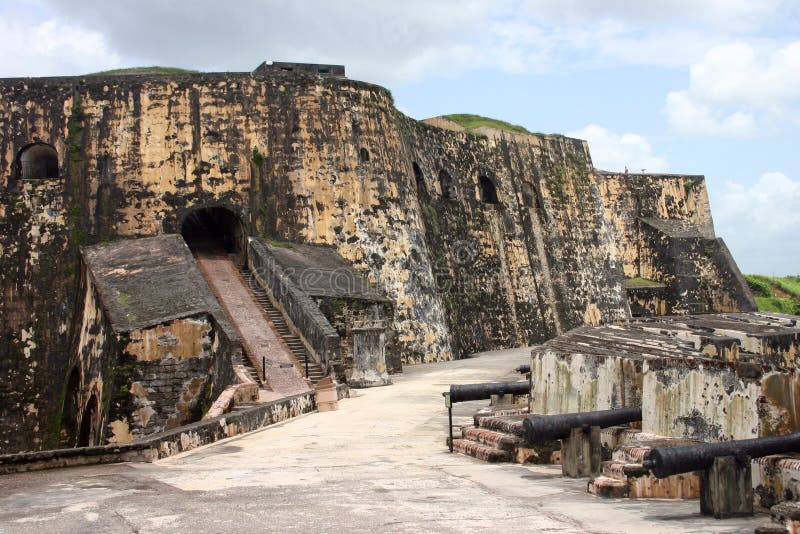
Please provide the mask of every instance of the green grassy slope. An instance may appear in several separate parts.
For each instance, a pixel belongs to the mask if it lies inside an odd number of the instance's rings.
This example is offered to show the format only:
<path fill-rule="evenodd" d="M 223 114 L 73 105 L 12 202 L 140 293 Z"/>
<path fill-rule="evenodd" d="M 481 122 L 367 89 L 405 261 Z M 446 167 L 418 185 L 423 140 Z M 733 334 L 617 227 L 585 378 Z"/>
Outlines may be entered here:
<path fill-rule="evenodd" d="M 452 114 L 443 116 L 463 127 L 469 132 L 475 129 L 483 126 L 516 133 L 529 134 L 533 133 L 523 127 L 495 119 L 472 114 Z"/>
<path fill-rule="evenodd" d="M 760 311 L 774 311 L 796 315 L 800 315 L 800 276 L 773 277 L 761 275 L 752 274 L 744 276 L 754 295 Z"/>
<path fill-rule="evenodd" d="M 88 74 L 88 76 L 119 75 L 132 75 L 139 74 L 162 75 L 177 74 L 196 73 L 197 71 L 183 69 L 171 67 L 152 66 L 148 67 L 135 67 L 109 70 Z"/>

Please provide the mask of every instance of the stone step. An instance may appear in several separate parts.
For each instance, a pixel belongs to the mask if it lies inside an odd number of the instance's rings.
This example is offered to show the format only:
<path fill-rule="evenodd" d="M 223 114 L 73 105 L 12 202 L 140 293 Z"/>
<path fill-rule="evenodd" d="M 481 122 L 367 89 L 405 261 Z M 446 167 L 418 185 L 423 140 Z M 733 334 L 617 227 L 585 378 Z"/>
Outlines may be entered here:
<path fill-rule="evenodd" d="M 527 404 L 502 404 L 500 405 L 492 405 L 481 408 L 475 413 L 474 418 L 475 425 L 478 426 L 480 419 L 485 417 L 522 416 L 528 416 L 528 409 Z"/>
<path fill-rule="evenodd" d="M 800 454 L 783 454 L 781 455 L 771 455 L 753 459 L 752 464 L 752 480 L 754 488 L 760 488 L 754 494 L 754 501 L 755 505 L 765 509 L 769 509 L 782 501 L 795 501 L 800 499 Z"/>
<path fill-rule="evenodd" d="M 612 451 L 612 460 L 625 464 L 641 464 L 651 449 L 651 447 L 637 443 L 628 443 L 619 446 Z"/>
<path fill-rule="evenodd" d="M 611 460 L 602 463 L 601 475 L 590 482 L 589 492 L 604 497 L 617 497 L 624 496 L 637 499 L 650 498 L 673 499 L 689 499 L 700 498 L 700 480 L 696 473 L 687 473 L 675 475 L 661 479 L 656 478 L 640 464 Z M 618 493 L 616 486 L 610 485 L 609 480 L 614 480 L 626 487 L 622 495 Z M 594 484 L 596 479 L 598 483 Z"/>
<path fill-rule="evenodd" d="M 624 481 L 604 476 L 598 476 L 591 480 L 588 485 L 588 492 L 600 497 L 613 498 L 622 498 L 628 496 L 628 484 Z"/>
<path fill-rule="evenodd" d="M 453 439 L 453 448 L 454 452 L 458 452 L 475 458 L 483 461 L 492 463 L 499 462 L 507 462 L 511 461 L 511 452 L 502 450 L 473 441 L 465 439 Z"/>
<path fill-rule="evenodd" d="M 800 532 L 800 502 L 792 501 L 788 501 L 775 505 L 770 508 L 770 514 L 773 524 L 772 526 L 783 527 L 786 532 Z"/>
<path fill-rule="evenodd" d="M 488 416 L 479 418 L 477 422 L 478 427 L 501 432 L 509 433 L 517 436 L 522 437 L 523 433 L 523 421 L 527 415 L 512 415 L 508 416 Z"/>
<path fill-rule="evenodd" d="M 649 471 L 643 467 L 641 463 L 628 463 L 620 461 L 611 460 L 601 462 L 601 472 L 603 476 L 610 478 L 614 478 L 625 482 L 629 477 L 649 475 Z"/>
<path fill-rule="evenodd" d="M 601 429 L 601 443 L 604 448 L 608 450 L 612 450 L 619 446 L 633 441 L 639 439 L 639 435 L 641 434 L 641 430 L 624 426 L 614 426 Z"/>
<path fill-rule="evenodd" d="M 469 428 L 464 430 L 463 434 L 464 438 L 489 446 L 502 450 L 512 452 L 522 443 L 522 439 L 512 434 L 484 429 L 485 428 Z"/>
<path fill-rule="evenodd" d="M 247 268 L 240 268 L 239 271 L 242 277 L 246 281 L 251 293 L 265 312 L 279 336 L 281 337 L 298 361 L 301 375 L 305 377 L 307 356 L 305 346 L 299 338 L 292 331 L 286 322 L 282 312 L 274 306 L 267 292 L 258 285 Z M 314 360 L 308 359 L 308 379 L 315 383 L 327 375 Z M 254 368 L 251 376 L 258 381 L 257 373 Z"/>
<path fill-rule="evenodd" d="M 698 441 L 684 438 L 673 438 L 660 436 L 653 434 L 639 432 L 631 437 L 628 441 L 617 446 L 612 455 L 612 459 L 626 463 L 641 463 L 652 448 L 661 447 L 668 447 L 698 443 Z"/>

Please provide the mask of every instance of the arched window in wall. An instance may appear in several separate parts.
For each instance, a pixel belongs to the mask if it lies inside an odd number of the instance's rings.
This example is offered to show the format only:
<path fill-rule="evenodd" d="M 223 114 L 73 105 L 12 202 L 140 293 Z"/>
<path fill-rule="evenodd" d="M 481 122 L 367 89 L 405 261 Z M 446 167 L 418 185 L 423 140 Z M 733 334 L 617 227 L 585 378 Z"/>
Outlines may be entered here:
<path fill-rule="evenodd" d="M 367 148 L 361 147 L 359 151 L 360 160 L 363 162 L 369 162 L 370 160 L 370 154 Z"/>
<path fill-rule="evenodd" d="M 71 447 L 76 444 L 78 430 L 77 426 L 79 405 L 79 395 L 81 380 L 81 373 L 78 365 L 74 365 L 68 377 L 63 405 L 61 429 L 66 435 L 67 445 Z"/>
<path fill-rule="evenodd" d="M 499 202 L 496 187 L 493 181 L 489 177 L 482 175 L 478 179 L 479 198 L 481 202 L 489 204 L 498 204 Z"/>
<path fill-rule="evenodd" d="M 540 206 L 539 196 L 537 191 L 535 187 L 531 184 L 527 182 L 523 182 L 521 189 L 522 189 L 523 205 L 526 207 L 539 208 Z"/>
<path fill-rule="evenodd" d="M 417 163 L 418 162 L 412 162 L 413 171 L 414 173 L 416 186 L 417 188 L 417 192 L 420 193 L 427 190 L 425 185 L 424 176 L 421 169 Z"/>
<path fill-rule="evenodd" d="M 100 445 L 99 424 L 99 420 L 100 414 L 99 403 L 96 396 L 92 395 L 87 403 L 82 416 L 80 430 L 78 437 L 78 447 L 84 447 Z"/>
<path fill-rule="evenodd" d="M 58 178 L 59 174 L 58 155 L 57 151 L 50 145 L 41 142 L 37 142 L 26 147 L 21 151 L 19 159 L 20 167 L 20 176 L 23 180 L 28 179 L 45 179 Z"/>
<path fill-rule="evenodd" d="M 449 200 L 456 200 L 457 196 L 456 189 L 453 181 L 450 175 L 446 171 L 442 169 L 439 173 L 439 181 L 441 192 L 442 197 Z"/>

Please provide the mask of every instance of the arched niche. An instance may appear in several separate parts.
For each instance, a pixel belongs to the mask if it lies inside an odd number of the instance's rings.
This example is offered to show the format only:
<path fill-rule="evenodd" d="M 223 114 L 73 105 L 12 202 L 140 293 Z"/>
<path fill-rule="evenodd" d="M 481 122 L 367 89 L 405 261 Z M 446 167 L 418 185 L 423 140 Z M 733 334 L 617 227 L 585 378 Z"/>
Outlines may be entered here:
<path fill-rule="evenodd" d="M 415 180 L 416 185 L 418 193 L 420 193 L 427 190 L 425 183 L 424 176 L 422 171 L 417 162 L 412 162 L 412 166 L 414 174 Z"/>
<path fill-rule="evenodd" d="M 525 207 L 534 208 L 539 208 L 540 204 L 538 192 L 532 184 L 527 182 L 523 182 L 521 187 L 522 193 L 522 197 L 523 203 Z"/>
<path fill-rule="evenodd" d="M 100 407 L 97 397 L 93 394 L 87 403 L 82 416 L 80 430 L 77 443 L 77 447 L 86 447 L 99 445 L 101 440 L 100 429 Z"/>
<path fill-rule="evenodd" d="M 439 173 L 439 182 L 442 198 L 449 200 L 457 200 L 457 193 L 453 179 L 450 175 L 446 170 L 442 169 Z"/>
<path fill-rule="evenodd" d="M 75 445 L 77 439 L 78 431 L 77 425 L 79 412 L 79 395 L 81 380 L 81 373 L 79 365 L 75 365 L 71 370 L 68 376 L 65 391 L 65 395 L 63 403 L 61 426 L 64 436 L 65 441 L 71 446 Z"/>
<path fill-rule="evenodd" d="M 490 178 L 484 175 L 478 176 L 478 192 L 480 201 L 487 204 L 498 204 L 499 202 L 496 186 Z"/>
<path fill-rule="evenodd" d="M 33 179 L 53 179 L 59 177 L 59 167 L 58 154 L 55 148 L 48 144 L 41 142 L 36 142 L 21 149 L 18 155 L 18 177 L 24 180 Z"/>

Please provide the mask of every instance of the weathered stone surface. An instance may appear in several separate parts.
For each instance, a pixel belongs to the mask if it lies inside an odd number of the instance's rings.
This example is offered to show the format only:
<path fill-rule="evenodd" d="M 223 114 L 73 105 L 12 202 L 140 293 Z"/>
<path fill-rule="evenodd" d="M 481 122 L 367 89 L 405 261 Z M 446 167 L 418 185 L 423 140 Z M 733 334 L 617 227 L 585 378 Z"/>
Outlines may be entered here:
<path fill-rule="evenodd" d="M 532 411 L 544 414 L 596 410 L 643 404 L 642 430 L 663 436 L 685 437 L 705 440 L 741 439 L 793 432 L 800 428 L 794 414 L 792 395 L 796 382 L 797 348 L 800 334 L 796 318 L 774 314 L 751 313 L 687 316 L 632 321 L 624 325 L 576 329 L 543 345 L 532 357 Z"/>
<path fill-rule="evenodd" d="M 113 327 L 118 332 L 129 332 L 184 317 L 205 313 L 213 314 L 221 324 L 226 322 L 225 316 L 197 266 L 183 238 L 179 235 L 164 235 L 150 238 L 127 240 L 86 248 L 83 253 L 87 266 L 91 272 Z M 163 338 L 147 340 L 149 344 L 170 348 L 169 335 L 161 334 Z"/>
<path fill-rule="evenodd" d="M 747 516 L 753 514 L 753 490 L 751 478 L 750 457 L 738 458 L 732 456 L 716 457 L 711 467 L 701 472 L 701 492 L 700 503 L 701 513 L 705 515 L 711 515 L 718 519 L 737 516 Z"/>
<path fill-rule="evenodd" d="M 630 308 L 622 276 L 635 276 L 632 266 L 650 262 L 656 280 L 665 283 L 670 291 L 659 308 L 681 310 L 699 302 L 711 302 L 711 309 L 733 310 L 743 301 L 734 266 L 719 243 L 711 249 L 710 215 L 703 178 L 610 175 L 594 171 L 586 142 L 557 135 L 520 135 L 491 129 L 478 136 L 416 122 L 396 111 L 388 90 L 353 80 L 260 70 L 256 73 L 185 74 L 172 76 L 122 76 L 0 80 L 0 340 L 0 443 L 10 450 L 32 442 L 36 448 L 57 443 L 62 384 L 69 378 L 71 344 L 81 326 L 79 247 L 118 239 L 176 233 L 198 208 L 228 209 L 248 235 L 330 246 L 392 302 L 396 353 L 408 364 L 459 358 L 476 351 L 531 344 L 576 327 L 627 318 Z M 21 176 L 19 161 L 24 147 L 37 140 L 53 145 L 58 155 L 58 178 Z M 675 249 L 676 237 L 658 231 L 647 234 L 639 218 L 686 219 L 703 229 L 702 237 Z M 693 281 L 673 255 L 659 253 L 663 247 L 691 252 Z M 496 188 L 497 203 L 485 203 L 479 188 L 488 181 Z M 676 299 L 684 287 L 690 289 L 688 303 Z M 399 368 L 390 356 L 388 367 Z"/>
<path fill-rule="evenodd" d="M 387 370 L 385 348 L 385 327 L 382 320 L 376 321 L 364 321 L 357 323 L 353 326 L 353 368 L 348 378 L 348 383 L 351 387 L 360 388 L 390 385 L 391 381 Z"/>

